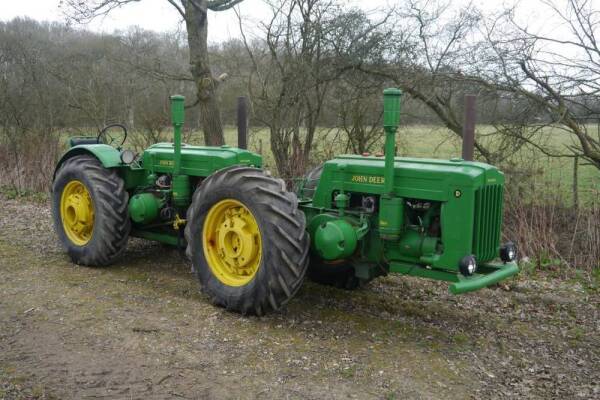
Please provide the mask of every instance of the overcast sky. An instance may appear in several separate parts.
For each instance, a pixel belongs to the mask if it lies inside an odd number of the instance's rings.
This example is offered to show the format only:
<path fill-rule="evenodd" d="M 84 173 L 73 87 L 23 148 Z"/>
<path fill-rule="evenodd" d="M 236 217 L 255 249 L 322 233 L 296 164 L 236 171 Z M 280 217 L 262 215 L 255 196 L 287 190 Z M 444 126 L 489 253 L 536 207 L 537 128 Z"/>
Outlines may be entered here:
<path fill-rule="evenodd" d="M 112 32 L 116 30 L 125 30 L 131 26 L 136 25 L 148 30 L 163 32 L 177 30 L 181 20 L 174 8 L 165 0 L 143 0 L 126 5 L 112 12 L 107 16 L 95 19 L 86 28 L 99 32 Z M 19 16 L 24 16 L 41 21 L 65 21 L 64 15 L 59 7 L 60 0 L 0 0 L 0 20 L 9 20 Z M 562 28 L 548 20 L 548 13 L 543 7 L 539 7 L 539 0 L 450 0 L 454 6 L 471 2 L 477 7 L 486 11 L 491 11 L 501 8 L 503 4 L 519 1 L 520 5 L 518 19 L 527 23 L 530 27 L 537 25 L 543 30 L 550 28 L 555 33 Z M 221 12 L 209 12 L 209 42 L 220 42 L 233 37 L 239 37 L 237 19 L 233 10 L 229 10 Z M 245 0 L 238 6 L 241 14 L 244 18 L 244 26 L 251 28 L 258 21 L 269 14 L 263 0 Z M 400 0 L 338 0 L 368 10 L 385 7 L 389 4 L 399 4 Z"/>
<path fill-rule="evenodd" d="M 143 0 L 139 2 L 130 4 L 114 11 L 108 16 L 94 20 L 89 26 L 91 30 L 102 32 L 111 32 L 115 30 L 123 30 L 134 24 L 149 30 L 160 31 L 175 31 L 180 21 L 179 16 L 172 6 L 165 0 Z M 18 16 L 23 16 L 42 21 L 65 21 L 59 6 L 59 0 L 0 0 L 0 20 L 9 20 Z M 216 42 L 239 36 L 236 17 L 232 10 L 221 12 L 209 12 L 209 41 Z M 263 16 L 267 15 L 267 9 L 262 0 L 245 0 L 238 6 L 246 21 L 258 20 Z M 366 9 L 372 9 L 396 3 L 396 0 L 341 0 Z M 476 6 L 488 9 L 501 5 L 506 0 L 474 0 Z M 454 0 L 454 2 L 467 2 L 467 0 Z"/>

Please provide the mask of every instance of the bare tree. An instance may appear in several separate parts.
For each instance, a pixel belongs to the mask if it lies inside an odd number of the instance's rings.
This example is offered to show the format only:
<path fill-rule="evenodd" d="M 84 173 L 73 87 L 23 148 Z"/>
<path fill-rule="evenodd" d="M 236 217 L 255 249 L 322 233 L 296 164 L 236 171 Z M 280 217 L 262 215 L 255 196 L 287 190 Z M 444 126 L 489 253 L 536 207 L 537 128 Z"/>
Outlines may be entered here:
<path fill-rule="evenodd" d="M 470 34 L 476 29 L 480 16 L 476 9 L 470 4 L 460 8 L 451 8 L 451 2 L 436 1 L 409 0 L 404 7 L 397 10 L 396 15 L 404 28 L 400 32 L 405 42 L 411 44 L 396 51 L 397 57 L 395 61 L 396 67 L 394 81 L 410 95 L 424 104 L 437 115 L 444 125 L 458 136 L 462 136 L 463 129 L 459 105 L 465 93 L 463 85 L 456 85 L 452 80 L 445 78 L 448 71 L 460 71 L 464 58 L 465 52 L 471 52 Z M 477 138 L 474 143 L 477 151 L 488 162 L 496 161 L 493 152 Z"/>
<path fill-rule="evenodd" d="M 253 33 L 243 28 L 241 17 L 239 21 L 244 43 L 253 68 L 248 78 L 248 88 L 255 111 L 255 119 L 270 129 L 271 147 L 279 173 L 287 178 L 302 174 L 308 165 L 318 126 L 333 107 L 324 107 L 333 87 L 340 84 L 340 78 L 348 71 L 360 71 L 355 67 L 368 59 L 385 41 L 383 37 L 375 33 L 385 20 L 372 24 L 365 14 L 357 10 L 346 10 L 333 0 L 285 0 L 277 3 L 269 3 L 272 13 L 269 19 L 261 24 L 259 35 L 252 41 L 247 38 Z"/>
<path fill-rule="evenodd" d="M 471 60 L 479 55 L 481 44 L 473 39 L 477 34 L 483 15 L 471 4 L 458 7 L 453 6 L 451 1 L 437 0 L 408 0 L 400 6 L 392 10 L 394 17 L 394 37 L 385 48 L 386 58 L 378 63 L 366 63 L 359 66 L 364 72 L 386 78 L 402 89 L 409 96 L 425 106 L 452 132 L 462 138 L 463 124 L 462 117 L 464 94 L 478 94 L 478 105 L 485 105 L 488 115 L 495 115 L 503 103 L 503 99 L 497 95 L 496 91 L 480 84 L 459 79 L 469 67 Z M 489 134 L 478 133 L 474 144 L 477 156 L 490 163 L 503 162 L 525 143 L 520 136 L 501 136 L 502 132 L 513 128 L 513 123 L 518 130 L 522 127 L 521 120 L 512 115 Z"/>
<path fill-rule="evenodd" d="M 224 143 L 223 131 L 218 103 L 217 92 L 221 79 L 213 76 L 211 70 L 207 42 L 208 23 L 207 14 L 208 10 L 215 11 L 224 11 L 242 2 L 244 0 L 166 0 L 175 8 L 185 22 L 187 33 L 191 71 L 197 90 L 197 99 L 195 103 L 199 106 L 201 123 L 204 133 L 206 145 L 220 145 Z M 140 0 L 61 0 L 61 6 L 66 7 L 68 16 L 78 22 L 85 23 L 99 16 L 108 14 L 115 9 Z"/>
<path fill-rule="evenodd" d="M 525 145 L 532 146 L 550 157 L 580 157 L 600 169 L 600 133 L 588 125 L 590 118 L 600 118 L 600 52 L 598 44 L 600 5 L 592 0 L 568 0 L 558 3 L 552 0 L 538 0 L 538 6 L 546 8 L 547 22 L 535 30 L 516 19 L 516 8 L 507 9 L 498 15 L 483 16 L 472 4 L 451 12 L 450 2 L 437 1 L 409 0 L 406 7 L 397 10 L 399 33 L 410 44 L 399 52 L 393 66 L 387 64 L 375 71 L 394 80 L 409 94 L 428 106 L 450 130 L 460 136 L 462 131 L 461 112 L 462 96 L 468 91 L 479 95 L 479 100 L 485 102 L 494 130 L 488 136 L 480 134 L 474 145 L 480 156 L 489 162 L 496 163 L 504 161 Z M 566 145 L 559 147 L 546 138 L 549 125 L 567 136 Z M 489 108 L 489 103 L 495 103 L 495 107 Z"/>
<path fill-rule="evenodd" d="M 64 88 L 52 79 L 45 66 L 55 60 L 47 49 L 53 46 L 50 36 L 58 36 L 65 31 L 62 27 L 54 28 L 47 24 L 42 25 L 30 20 L 17 19 L 8 23 L 0 23 L 0 169 L 4 172 L 0 178 L 0 187 L 6 186 L 20 194 L 29 190 L 42 191 L 46 189 L 59 151 L 59 137 L 57 133 L 63 115 L 63 105 L 58 101 L 65 92 Z"/>
<path fill-rule="evenodd" d="M 451 78 L 475 83 L 495 91 L 523 99 L 530 109 L 537 109 L 529 121 L 530 131 L 541 134 L 541 127 L 551 125 L 569 137 L 564 147 L 548 146 L 540 142 L 539 135 L 524 137 L 520 131 L 509 132 L 551 157 L 581 157 L 600 170 L 600 133 L 595 128 L 591 130 L 588 123 L 592 117 L 600 120 L 600 3 L 589 0 L 567 0 L 559 3 L 552 0 L 539 0 L 539 6 L 545 8 L 548 23 L 537 29 L 526 26 L 515 18 L 515 8 L 508 9 L 500 15 L 487 21 L 484 32 L 486 41 L 485 49 L 480 52 L 479 60 L 473 60 L 470 71 L 459 77 L 455 75 Z M 549 25 L 555 28 L 551 30 L 547 29 Z"/>
<path fill-rule="evenodd" d="M 380 125 L 383 114 L 380 102 L 383 83 L 375 76 L 366 76 L 362 73 L 353 72 L 347 74 L 336 84 L 331 96 L 331 104 L 337 114 L 337 125 L 346 138 L 347 142 L 345 152 L 350 151 L 355 154 L 361 154 L 372 151 L 380 145 L 383 137 L 383 130 Z"/>
<path fill-rule="evenodd" d="M 279 173 L 289 179 L 305 170 L 327 91 L 335 73 L 332 64 L 325 61 L 330 54 L 326 49 L 327 20 L 333 18 L 338 9 L 333 1 L 305 0 L 285 0 L 279 3 L 270 3 L 272 14 L 267 22 L 261 24 L 264 40 L 259 40 L 254 47 L 246 39 L 246 35 L 242 32 L 246 49 L 253 64 L 253 68 L 249 80 L 249 90 L 252 102 L 262 112 L 254 114 L 258 121 L 269 128 L 271 147 Z M 240 29 L 242 24 L 240 17 Z"/>
<path fill-rule="evenodd" d="M 140 133 L 133 136 L 129 143 L 142 148 L 159 140 L 164 127 L 169 125 L 168 95 L 180 90 L 191 97 L 195 91 L 192 83 L 172 78 L 180 76 L 187 65 L 187 47 L 178 45 L 179 39 L 169 34 L 158 34 L 136 29 L 118 34 L 108 35 L 76 30 L 59 23 L 42 23 L 25 19 L 16 19 L 9 22 L 0 22 L 0 169 L 6 172 L 0 176 L 0 188 L 5 186 L 17 192 L 46 190 L 57 158 L 64 147 L 64 134 L 81 135 L 95 135 L 101 127 L 111 122 L 127 120 L 135 123 Z"/>

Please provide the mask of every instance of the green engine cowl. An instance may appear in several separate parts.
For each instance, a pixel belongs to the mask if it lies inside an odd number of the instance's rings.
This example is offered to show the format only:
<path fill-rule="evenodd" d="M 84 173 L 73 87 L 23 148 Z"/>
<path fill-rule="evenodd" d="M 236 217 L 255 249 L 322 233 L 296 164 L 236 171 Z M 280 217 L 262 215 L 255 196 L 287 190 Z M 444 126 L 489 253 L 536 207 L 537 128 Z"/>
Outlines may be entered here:
<path fill-rule="evenodd" d="M 336 219 L 321 223 L 316 230 L 314 236 L 314 248 L 321 258 L 325 260 L 337 260 L 346 258 L 352 255 L 356 249 L 358 238 L 357 233 L 351 224 L 345 220 L 341 219 Z"/>
<path fill-rule="evenodd" d="M 435 237 L 432 237 L 420 234 L 415 229 L 407 229 L 403 234 L 398 242 L 398 246 L 401 250 L 403 254 L 411 257 L 418 258 L 424 255 L 430 255 L 435 253 L 439 239 Z"/>
<path fill-rule="evenodd" d="M 146 224 L 156 220 L 163 205 L 163 201 L 150 193 L 141 193 L 133 196 L 130 200 L 128 208 L 130 217 L 135 223 L 142 224 Z"/>

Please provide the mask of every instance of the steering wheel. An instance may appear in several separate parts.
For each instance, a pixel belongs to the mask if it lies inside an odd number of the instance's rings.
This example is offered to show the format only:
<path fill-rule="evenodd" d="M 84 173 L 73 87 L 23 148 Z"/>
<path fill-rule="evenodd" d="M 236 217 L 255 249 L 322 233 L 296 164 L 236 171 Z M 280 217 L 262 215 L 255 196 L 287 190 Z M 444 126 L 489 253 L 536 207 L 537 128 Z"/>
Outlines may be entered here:
<path fill-rule="evenodd" d="M 106 126 L 100 131 L 97 137 L 98 143 L 103 143 L 119 148 L 125 143 L 128 134 L 127 129 L 123 124 L 118 123 L 114 123 Z M 116 128 L 114 127 L 120 128 L 121 132 L 116 134 L 113 132 L 112 134 L 109 132 L 111 128 Z M 115 142 L 118 145 L 114 146 Z"/>

